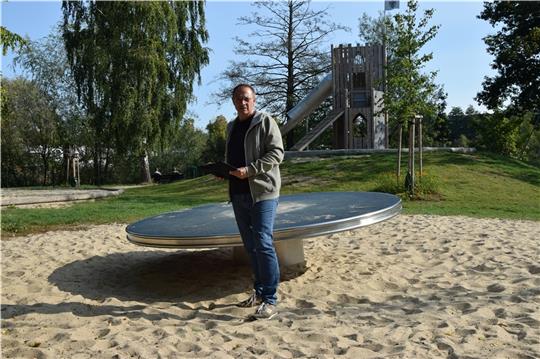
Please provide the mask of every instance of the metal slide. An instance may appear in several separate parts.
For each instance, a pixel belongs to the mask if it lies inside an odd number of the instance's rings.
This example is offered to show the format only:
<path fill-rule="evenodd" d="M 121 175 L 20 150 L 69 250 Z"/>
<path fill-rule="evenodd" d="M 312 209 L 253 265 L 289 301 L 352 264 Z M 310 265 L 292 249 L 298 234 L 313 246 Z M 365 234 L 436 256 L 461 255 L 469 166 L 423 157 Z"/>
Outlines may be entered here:
<path fill-rule="evenodd" d="M 331 95 L 332 89 L 332 74 L 330 74 L 323 78 L 323 80 L 314 89 L 293 108 L 287 112 L 288 121 L 280 128 L 282 135 L 286 134 L 307 116 L 315 110 L 327 97 Z"/>
<path fill-rule="evenodd" d="M 294 145 L 291 149 L 293 151 L 302 151 L 313 141 L 318 137 L 339 118 L 345 113 L 342 111 L 337 113 L 331 112 L 327 117 L 327 118 L 319 123 L 308 133 L 296 143 Z"/>

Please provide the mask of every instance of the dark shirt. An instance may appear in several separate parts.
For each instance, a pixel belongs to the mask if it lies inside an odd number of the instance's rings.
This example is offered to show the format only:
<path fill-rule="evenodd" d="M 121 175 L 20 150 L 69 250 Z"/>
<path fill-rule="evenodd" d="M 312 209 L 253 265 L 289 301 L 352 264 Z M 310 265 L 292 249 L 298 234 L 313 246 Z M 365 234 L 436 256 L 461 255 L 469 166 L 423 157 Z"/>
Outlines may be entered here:
<path fill-rule="evenodd" d="M 227 151 L 228 156 L 227 161 L 228 163 L 237 168 L 244 167 L 246 166 L 245 151 L 244 143 L 246 134 L 253 118 L 253 117 L 243 121 L 235 120 L 230 136 Z M 240 179 L 234 176 L 230 176 L 229 187 L 230 194 L 244 194 L 251 193 L 250 190 L 248 179 Z"/>

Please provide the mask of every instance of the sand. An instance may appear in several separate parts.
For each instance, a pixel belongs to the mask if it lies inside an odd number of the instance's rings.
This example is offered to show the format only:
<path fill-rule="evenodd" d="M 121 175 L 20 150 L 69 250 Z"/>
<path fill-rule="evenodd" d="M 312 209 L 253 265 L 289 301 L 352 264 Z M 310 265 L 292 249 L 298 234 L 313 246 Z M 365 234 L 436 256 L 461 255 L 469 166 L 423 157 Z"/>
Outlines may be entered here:
<path fill-rule="evenodd" d="M 388 221 L 357 230 L 305 240 L 306 272 L 286 271 L 280 287 L 279 317 L 269 321 L 245 321 L 253 310 L 234 307 L 250 290 L 249 267 L 233 263 L 231 249 L 189 251 L 145 248 L 132 245 L 124 237 L 125 224 L 92 226 L 84 230 L 51 232 L 2 240 L 1 344 L 3 358 L 377 358 L 540 358 L 540 222 L 452 217 L 401 215 Z"/>

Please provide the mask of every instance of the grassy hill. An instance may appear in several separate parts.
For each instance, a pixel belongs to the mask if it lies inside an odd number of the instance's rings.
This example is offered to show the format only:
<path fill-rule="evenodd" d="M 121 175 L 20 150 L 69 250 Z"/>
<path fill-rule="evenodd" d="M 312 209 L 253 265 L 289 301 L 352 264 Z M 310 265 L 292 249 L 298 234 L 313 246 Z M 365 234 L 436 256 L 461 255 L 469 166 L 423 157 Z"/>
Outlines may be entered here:
<path fill-rule="evenodd" d="M 404 199 L 404 213 L 447 215 L 457 215 L 519 219 L 540 220 L 540 168 L 507 158 L 488 154 L 459 154 L 444 152 L 432 152 L 424 154 L 424 171 L 426 175 L 420 183 L 427 189 L 421 200 L 409 201 L 404 193 L 397 193 Z M 18 235 L 68 227 L 105 223 L 128 223 L 145 217 L 196 205 L 227 200 L 227 182 L 210 176 L 181 181 L 165 185 L 159 185 L 128 189 L 120 196 L 93 202 L 79 203 L 63 208 L 33 209 L 11 208 L 2 210 L 2 236 Z M 286 161 L 282 166 L 283 186 L 282 193 L 287 194 L 303 192 L 334 191 L 383 191 L 391 189 L 396 191 L 393 173 L 396 159 L 396 154 L 376 154 L 369 155 Z"/>

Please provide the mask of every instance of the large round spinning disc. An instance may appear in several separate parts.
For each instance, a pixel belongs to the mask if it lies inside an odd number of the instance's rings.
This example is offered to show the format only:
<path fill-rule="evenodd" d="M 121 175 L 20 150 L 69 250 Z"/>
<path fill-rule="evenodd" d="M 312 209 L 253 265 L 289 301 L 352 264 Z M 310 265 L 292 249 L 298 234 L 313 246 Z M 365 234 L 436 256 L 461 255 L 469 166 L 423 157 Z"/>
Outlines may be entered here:
<path fill-rule="evenodd" d="M 274 228 L 274 237 L 276 241 L 311 237 L 353 229 L 382 221 L 397 215 L 401 210 L 401 200 L 396 196 L 384 193 L 370 192 L 327 192 L 323 193 L 308 193 L 280 196 Z M 147 218 L 127 226 L 126 230 L 128 240 L 136 244 L 157 247 L 189 248 L 235 246 L 242 245 L 231 204 L 223 204 L 204 205 Z"/>

